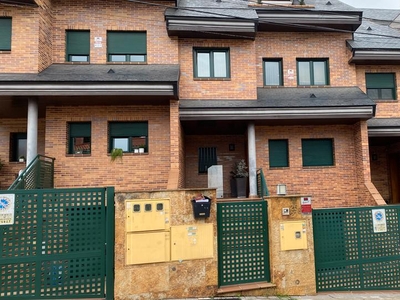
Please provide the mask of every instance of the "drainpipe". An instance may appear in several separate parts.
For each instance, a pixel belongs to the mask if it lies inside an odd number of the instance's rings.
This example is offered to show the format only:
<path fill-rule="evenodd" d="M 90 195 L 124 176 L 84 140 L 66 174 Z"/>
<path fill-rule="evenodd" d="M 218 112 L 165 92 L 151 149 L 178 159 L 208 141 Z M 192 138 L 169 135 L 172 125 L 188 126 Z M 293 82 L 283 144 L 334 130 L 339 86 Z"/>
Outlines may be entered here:
<path fill-rule="evenodd" d="M 248 123 L 247 129 L 248 145 L 248 153 L 249 175 L 249 198 L 256 198 L 257 196 L 257 188 L 256 167 L 256 152 L 255 131 L 255 127 L 254 123 Z"/>
<path fill-rule="evenodd" d="M 27 127 L 27 159 L 26 164 L 28 165 L 37 155 L 38 133 L 38 102 L 36 98 L 29 98 L 28 101 L 28 115 L 27 120 L 28 118 Z"/>

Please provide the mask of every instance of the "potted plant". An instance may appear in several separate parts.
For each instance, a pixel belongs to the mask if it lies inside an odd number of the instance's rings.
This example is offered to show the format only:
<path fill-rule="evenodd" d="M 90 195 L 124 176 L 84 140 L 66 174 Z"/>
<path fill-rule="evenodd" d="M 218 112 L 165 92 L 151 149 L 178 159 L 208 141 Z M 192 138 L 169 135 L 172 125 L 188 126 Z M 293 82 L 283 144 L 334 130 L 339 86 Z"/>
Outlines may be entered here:
<path fill-rule="evenodd" d="M 247 187 L 247 177 L 249 176 L 248 169 L 248 168 L 244 159 L 240 160 L 234 164 L 234 168 L 231 172 L 232 176 L 231 185 L 231 191 L 232 197 L 236 197 L 240 198 L 242 197 L 246 197 Z"/>
<path fill-rule="evenodd" d="M 139 153 L 144 153 L 145 151 L 145 145 L 139 145 Z"/>
<path fill-rule="evenodd" d="M 122 160 L 123 152 L 124 151 L 120 148 L 116 148 L 112 149 L 110 156 L 111 154 L 111 161 L 114 162 L 117 158 L 118 160 L 118 158 Z"/>
<path fill-rule="evenodd" d="M 20 157 L 19 155 L 19 162 L 25 162 L 25 156 L 21 155 Z"/>

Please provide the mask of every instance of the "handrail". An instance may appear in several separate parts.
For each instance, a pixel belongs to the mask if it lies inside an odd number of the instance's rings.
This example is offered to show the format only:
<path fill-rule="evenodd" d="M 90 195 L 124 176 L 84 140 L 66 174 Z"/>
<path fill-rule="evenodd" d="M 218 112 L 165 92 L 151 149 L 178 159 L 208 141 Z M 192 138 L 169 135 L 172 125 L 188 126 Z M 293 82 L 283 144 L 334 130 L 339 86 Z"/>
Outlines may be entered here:
<path fill-rule="evenodd" d="M 257 192 L 259 197 L 264 198 L 265 196 L 269 196 L 269 192 L 263 172 L 262 168 L 261 168 L 257 170 Z"/>
<path fill-rule="evenodd" d="M 37 155 L 19 175 L 13 183 L 8 189 L 9 190 L 33 189 L 54 188 L 54 162 L 55 158 L 50 157 L 42 155 Z"/>

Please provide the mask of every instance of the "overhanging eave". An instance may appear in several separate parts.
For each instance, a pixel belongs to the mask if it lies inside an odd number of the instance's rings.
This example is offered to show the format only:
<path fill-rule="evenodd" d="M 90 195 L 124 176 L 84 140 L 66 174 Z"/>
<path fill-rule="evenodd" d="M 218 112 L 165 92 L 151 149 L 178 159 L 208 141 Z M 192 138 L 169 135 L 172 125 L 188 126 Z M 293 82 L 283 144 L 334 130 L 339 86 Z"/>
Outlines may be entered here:
<path fill-rule="evenodd" d="M 200 109 L 180 108 L 180 120 L 184 121 L 193 120 L 258 120 L 289 119 L 360 119 L 368 119 L 374 116 L 374 106 L 361 106 L 359 107 L 348 107 L 334 108 L 330 107 L 308 108 L 260 108 L 222 109 Z"/>

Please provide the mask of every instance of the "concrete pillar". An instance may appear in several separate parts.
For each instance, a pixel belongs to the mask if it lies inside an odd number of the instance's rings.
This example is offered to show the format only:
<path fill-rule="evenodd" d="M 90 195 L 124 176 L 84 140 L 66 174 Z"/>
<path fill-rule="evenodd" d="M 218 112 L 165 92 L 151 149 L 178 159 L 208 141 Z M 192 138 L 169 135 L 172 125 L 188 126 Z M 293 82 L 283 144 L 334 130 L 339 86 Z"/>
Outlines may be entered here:
<path fill-rule="evenodd" d="M 248 123 L 247 129 L 248 145 L 248 153 L 249 175 L 249 196 L 250 198 L 255 197 L 257 197 L 257 184 L 256 171 L 257 173 L 256 164 L 256 152 L 255 131 L 255 127 L 254 123 Z"/>
<path fill-rule="evenodd" d="M 27 162 L 26 160 L 27 165 L 37 156 L 38 134 L 38 102 L 36 98 L 29 98 L 28 101 L 28 113 L 27 120 L 28 118 L 27 127 Z"/>

